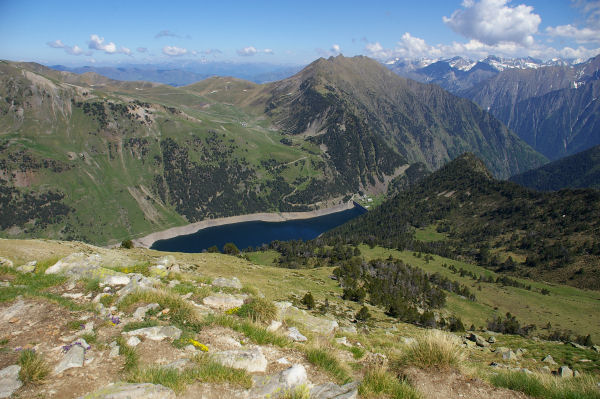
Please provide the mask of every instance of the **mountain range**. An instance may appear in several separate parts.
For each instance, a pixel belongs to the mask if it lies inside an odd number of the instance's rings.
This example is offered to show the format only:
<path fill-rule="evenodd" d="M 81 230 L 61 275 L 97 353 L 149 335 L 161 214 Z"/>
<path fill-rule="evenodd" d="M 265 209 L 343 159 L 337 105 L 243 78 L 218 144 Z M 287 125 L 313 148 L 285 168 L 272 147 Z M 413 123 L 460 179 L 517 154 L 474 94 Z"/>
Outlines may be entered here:
<path fill-rule="evenodd" d="M 543 62 L 531 59 L 503 59 L 496 57 L 489 57 L 481 61 L 474 62 L 460 58 L 455 58 L 420 64 L 398 60 L 388 63 L 389 68 L 399 74 L 423 82 L 435 83 L 457 95 L 470 99 L 495 116 L 540 153 L 553 160 L 582 151 L 600 143 L 599 101 L 600 55 L 583 62 L 571 62 L 559 59 Z"/>
<path fill-rule="evenodd" d="M 432 171 L 468 150 L 480 156 L 496 176 L 505 178 L 543 164 L 546 160 L 494 118 L 467 100 L 452 95 L 437 86 L 417 83 L 398 76 L 368 57 L 339 57 L 317 60 L 290 78 L 263 85 L 232 78 L 212 78 L 181 88 L 153 83 L 115 81 L 91 72 L 79 75 L 28 63 L 0 62 L 0 114 L 2 183 L 2 231 L 9 236 L 39 235 L 104 243 L 208 218 L 264 211 L 298 211 L 335 204 L 357 192 L 385 192 L 390 181 L 402 175 L 411 163 L 421 162 Z"/>

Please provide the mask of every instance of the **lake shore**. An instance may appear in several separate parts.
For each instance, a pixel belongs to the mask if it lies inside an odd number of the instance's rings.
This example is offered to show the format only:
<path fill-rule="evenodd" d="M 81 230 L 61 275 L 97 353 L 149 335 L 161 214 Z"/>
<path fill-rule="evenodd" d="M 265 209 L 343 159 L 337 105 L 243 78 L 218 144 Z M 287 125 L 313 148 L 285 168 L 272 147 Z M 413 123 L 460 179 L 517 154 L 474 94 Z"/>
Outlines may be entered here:
<path fill-rule="evenodd" d="M 230 224 L 253 221 L 276 222 L 282 222 L 292 220 L 308 219 L 339 212 L 346 210 L 351 209 L 355 206 L 351 200 L 349 202 L 328 208 L 305 212 L 258 213 L 205 220 L 152 233 L 146 236 L 132 240 L 136 247 L 150 248 L 156 241 L 173 238 L 178 236 L 192 234 L 200 230 L 205 228 Z"/>

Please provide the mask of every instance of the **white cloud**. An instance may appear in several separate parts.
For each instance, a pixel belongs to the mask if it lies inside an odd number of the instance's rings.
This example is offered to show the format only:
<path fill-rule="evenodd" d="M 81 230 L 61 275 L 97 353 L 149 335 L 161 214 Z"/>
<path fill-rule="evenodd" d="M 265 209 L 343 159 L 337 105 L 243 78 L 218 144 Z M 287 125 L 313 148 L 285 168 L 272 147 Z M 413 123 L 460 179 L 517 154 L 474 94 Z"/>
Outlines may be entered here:
<path fill-rule="evenodd" d="M 581 13 L 585 16 L 586 20 L 586 24 L 594 29 L 600 29 L 600 1 L 596 0 L 573 0 L 575 7 L 579 8 Z"/>
<path fill-rule="evenodd" d="M 124 54 L 127 55 L 132 55 L 132 53 L 131 49 L 130 49 L 126 47 L 121 47 L 119 51 Z"/>
<path fill-rule="evenodd" d="M 547 27 L 546 31 L 547 35 L 567 38 L 575 39 L 574 40 L 579 43 L 589 43 L 600 42 L 600 30 L 597 30 L 585 27 L 581 29 L 569 24 L 552 27 Z"/>
<path fill-rule="evenodd" d="M 502 43 L 512 43 L 527 47 L 534 45 L 534 35 L 538 30 L 541 19 L 538 14 L 533 13 L 533 7 L 522 4 L 513 7 L 507 6 L 508 0 L 482 0 L 478 2 L 473 0 L 464 0 L 462 4 L 463 8 L 453 12 L 449 18 L 444 16 L 442 21 L 453 30 L 469 39 L 473 39 L 484 44 L 492 46 Z"/>
<path fill-rule="evenodd" d="M 88 43 L 88 48 L 94 50 L 98 50 L 103 51 L 108 54 L 113 54 L 117 52 L 117 48 L 114 42 L 104 43 L 105 42 L 104 38 L 99 37 L 97 34 L 92 34 Z"/>
<path fill-rule="evenodd" d="M 141 53 L 145 53 L 149 50 L 145 47 L 139 47 L 135 50 L 138 52 Z"/>
<path fill-rule="evenodd" d="M 333 44 L 330 51 L 334 53 L 339 54 L 342 52 L 339 44 Z"/>
<path fill-rule="evenodd" d="M 188 53 L 188 51 L 186 48 L 182 48 L 174 46 L 164 46 L 162 50 L 163 54 L 170 56 L 180 56 L 184 55 Z"/>
<path fill-rule="evenodd" d="M 258 51 L 254 46 L 249 46 L 242 49 L 236 51 L 239 56 L 251 56 L 255 55 Z"/>
<path fill-rule="evenodd" d="M 273 55 L 274 53 L 274 51 L 272 49 L 268 48 L 266 49 L 265 49 L 262 51 L 266 54 Z"/>
<path fill-rule="evenodd" d="M 84 54 L 84 52 L 82 48 L 76 45 L 72 46 L 67 45 L 65 44 L 60 40 L 56 40 L 51 42 L 46 42 L 49 47 L 60 49 L 64 49 L 64 50 L 67 54 L 79 56 L 78 55 Z"/>
<path fill-rule="evenodd" d="M 66 47 L 65 44 L 63 44 L 61 40 L 54 40 L 56 41 L 48 42 L 47 41 L 47 45 L 53 48 L 64 48 Z"/>

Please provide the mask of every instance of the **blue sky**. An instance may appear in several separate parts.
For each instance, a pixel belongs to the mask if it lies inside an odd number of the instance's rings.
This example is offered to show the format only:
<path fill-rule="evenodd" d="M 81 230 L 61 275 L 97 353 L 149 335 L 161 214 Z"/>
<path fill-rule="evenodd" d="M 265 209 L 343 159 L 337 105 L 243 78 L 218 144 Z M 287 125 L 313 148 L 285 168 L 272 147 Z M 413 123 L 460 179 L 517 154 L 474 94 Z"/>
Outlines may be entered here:
<path fill-rule="evenodd" d="M 319 57 L 340 54 L 350 56 L 361 54 L 384 60 L 392 58 L 437 58 L 459 55 L 481 59 L 489 53 L 504 56 L 531 56 L 544 59 L 556 57 L 587 58 L 600 52 L 600 0 L 516 0 L 336 1 L 332 0 L 310 1 L 132 1 L 122 0 L 117 2 L 0 0 L 0 58 L 55 64 L 76 65 L 134 63 L 183 63 L 193 61 L 265 62 L 291 64 L 305 64 Z"/>

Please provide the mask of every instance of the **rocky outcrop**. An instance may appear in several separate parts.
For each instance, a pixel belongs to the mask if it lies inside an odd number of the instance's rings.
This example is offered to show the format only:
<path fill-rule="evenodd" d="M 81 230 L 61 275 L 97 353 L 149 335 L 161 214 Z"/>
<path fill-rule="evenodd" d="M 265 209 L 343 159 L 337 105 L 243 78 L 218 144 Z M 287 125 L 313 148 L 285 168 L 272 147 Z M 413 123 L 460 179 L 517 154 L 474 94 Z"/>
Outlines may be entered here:
<path fill-rule="evenodd" d="M 213 359 L 225 366 L 239 369 L 243 369 L 249 372 L 264 372 L 267 367 L 267 360 L 259 346 L 255 346 L 249 349 L 232 350 L 219 352 L 212 355 Z"/>
<path fill-rule="evenodd" d="M 124 335 L 133 336 L 142 336 L 148 339 L 156 341 L 160 341 L 166 338 L 169 338 L 174 340 L 180 338 L 182 331 L 178 328 L 174 326 L 155 326 L 151 327 L 142 328 L 130 331 L 123 333 Z"/>
<path fill-rule="evenodd" d="M 13 392 L 20 388 L 23 384 L 19 379 L 19 372 L 21 368 L 19 365 L 12 365 L 0 370 L 0 398 L 7 398 L 11 396 Z"/>

